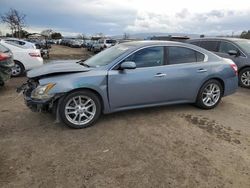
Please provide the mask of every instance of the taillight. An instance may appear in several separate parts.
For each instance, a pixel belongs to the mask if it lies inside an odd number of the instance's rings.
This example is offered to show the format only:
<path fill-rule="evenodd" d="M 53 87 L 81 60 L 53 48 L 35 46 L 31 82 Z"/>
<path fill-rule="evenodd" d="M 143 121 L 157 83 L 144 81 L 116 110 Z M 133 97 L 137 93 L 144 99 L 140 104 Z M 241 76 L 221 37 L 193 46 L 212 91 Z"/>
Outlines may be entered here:
<path fill-rule="evenodd" d="M 38 53 L 30 53 L 28 54 L 32 57 L 40 57 L 40 54 Z"/>
<path fill-rule="evenodd" d="M 5 60 L 9 58 L 9 56 L 3 53 L 0 53 L 0 61 L 1 61 Z"/>
<path fill-rule="evenodd" d="M 234 71 L 237 76 L 238 74 L 238 69 L 237 65 L 233 63 L 234 64 L 230 64 L 231 67 Z"/>

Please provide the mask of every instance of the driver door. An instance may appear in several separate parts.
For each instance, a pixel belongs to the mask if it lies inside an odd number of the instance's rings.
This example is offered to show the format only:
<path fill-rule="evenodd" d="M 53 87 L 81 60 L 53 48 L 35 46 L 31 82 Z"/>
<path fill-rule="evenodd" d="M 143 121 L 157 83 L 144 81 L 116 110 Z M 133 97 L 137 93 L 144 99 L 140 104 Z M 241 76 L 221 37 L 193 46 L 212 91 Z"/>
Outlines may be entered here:
<path fill-rule="evenodd" d="M 161 47 L 148 47 L 140 50 L 131 55 L 122 62 L 133 61 L 136 65 L 136 69 L 131 69 L 119 70 L 119 68 L 115 69 L 109 71 L 108 76 L 108 88 L 110 103 L 110 105 L 113 110 L 120 109 L 132 106 L 137 106 L 157 103 L 163 101 L 165 98 L 164 93 L 165 75 L 161 68 L 165 65 L 164 52 L 164 47 L 160 46 Z"/>

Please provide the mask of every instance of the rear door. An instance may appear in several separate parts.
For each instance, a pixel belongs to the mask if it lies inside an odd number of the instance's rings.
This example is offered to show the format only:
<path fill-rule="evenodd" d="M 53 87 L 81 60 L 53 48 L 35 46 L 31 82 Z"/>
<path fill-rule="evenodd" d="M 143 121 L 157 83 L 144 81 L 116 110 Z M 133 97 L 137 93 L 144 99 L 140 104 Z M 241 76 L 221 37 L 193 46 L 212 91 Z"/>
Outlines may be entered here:
<path fill-rule="evenodd" d="M 170 102 L 187 102 L 194 101 L 203 81 L 207 76 L 209 72 L 210 67 L 209 63 L 205 62 L 206 56 L 203 54 L 192 49 L 184 47 L 173 46 L 169 46 L 167 49 L 167 65 L 163 68 L 163 72 L 167 74 L 165 82 L 165 86 L 166 100 Z"/>

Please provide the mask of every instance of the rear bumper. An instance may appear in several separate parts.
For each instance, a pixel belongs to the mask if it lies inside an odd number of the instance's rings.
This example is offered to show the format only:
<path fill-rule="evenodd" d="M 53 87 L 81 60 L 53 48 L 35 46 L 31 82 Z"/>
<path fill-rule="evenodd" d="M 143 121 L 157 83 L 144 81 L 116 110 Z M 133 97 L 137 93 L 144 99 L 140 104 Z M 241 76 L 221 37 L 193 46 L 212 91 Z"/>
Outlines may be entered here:
<path fill-rule="evenodd" d="M 226 96 L 232 94 L 236 92 L 238 88 L 238 77 L 234 76 L 236 77 L 229 78 L 225 80 L 224 85 L 225 86 L 224 91 L 224 96 Z"/>
<path fill-rule="evenodd" d="M 28 71 L 26 70 L 31 70 L 31 69 L 39 67 L 43 65 L 43 58 L 41 57 L 35 57 L 37 58 L 33 59 L 32 63 L 30 63 L 25 66 L 25 70 Z"/>

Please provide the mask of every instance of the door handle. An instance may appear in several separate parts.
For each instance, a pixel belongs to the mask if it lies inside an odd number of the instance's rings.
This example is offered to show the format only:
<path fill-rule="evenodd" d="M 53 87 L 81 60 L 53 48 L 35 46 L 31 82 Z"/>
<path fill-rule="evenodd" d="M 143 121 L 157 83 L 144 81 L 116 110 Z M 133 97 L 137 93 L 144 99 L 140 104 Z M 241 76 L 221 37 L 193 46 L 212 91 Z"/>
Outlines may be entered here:
<path fill-rule="evenodd" d="M 207 72 L 207 70 L 202 68 L 200 69 L 198 69 L 197 72 L 200 73 Z"/>
<path fill-rule="evenodd" d="M 162 73 L 158 73 L 153 77 L 165 77 L 167 74 Z"/>

